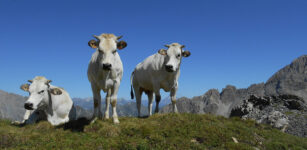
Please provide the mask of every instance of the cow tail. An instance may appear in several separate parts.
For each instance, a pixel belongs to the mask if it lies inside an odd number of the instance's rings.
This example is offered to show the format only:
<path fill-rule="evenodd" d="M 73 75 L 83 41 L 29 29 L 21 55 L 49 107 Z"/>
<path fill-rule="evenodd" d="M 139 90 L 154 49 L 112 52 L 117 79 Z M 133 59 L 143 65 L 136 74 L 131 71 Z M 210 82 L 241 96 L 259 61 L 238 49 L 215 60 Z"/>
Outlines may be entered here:
<path fill-rule="evenodd" d="M 131 99 L 134 99 L 133 87 L 132 86 L 132 80 L 134 76 L 134 71 L 133 71 L 130 78 L 131 90 L 130 95 L 131 93 Z"/>

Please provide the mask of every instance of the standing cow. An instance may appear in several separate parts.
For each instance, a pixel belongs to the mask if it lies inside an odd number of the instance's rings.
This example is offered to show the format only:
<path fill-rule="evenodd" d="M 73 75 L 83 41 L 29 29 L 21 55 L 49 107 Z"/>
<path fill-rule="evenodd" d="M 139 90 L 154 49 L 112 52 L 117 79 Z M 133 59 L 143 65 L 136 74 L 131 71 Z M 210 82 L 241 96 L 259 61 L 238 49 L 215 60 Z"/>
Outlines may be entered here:
<path fill-rule="evenodd" d="M 48 80 L 44 77 L 40 76 L 36 76 L 33 80 L 27 80 L 32 84 L 23 84 L 20 88 L 25 91 L 29 92 L 30 95 L 28 99 L 25 103 L 24 106 L 26 110 L 22 123 L 34 123 L 40 120 L 47 119 L 51 124 L 55 126 L 66 123 L 70 120 L 74 120 L 76 115 L 74 110 L 73 103 L 68 93 L 64 89 L 54 86 L 50 84 L 51 80 Z"/>
<path fill-rule="evenodd" d="M 127 43 L 123 41 L 118 41 L 122 36 L 117 37 L 113 34 L 102 34 L 99 36 L 93 36 L 98 40 L 90 40 L 88 43 L 90 47 L 96 50 L 93 55 L 88 66 L 88 78 L 91 84 L 94 100 L 94 109 L 93 120 L 96 120 L 97 117 L 102 119 L 101 106 L 101 98 L 100 91 L 102 90 L 107 93 L 106 96 L 106 104 L 105 119 L 109 119 L 109 109 L 110 101 L 113 109 L 113 123 L 119 123 L 119 122 L 116 110 L 117 96 L 118 91 L 123 74 L 123 65 L 121 61 L 120 57 L 116 49 L 120 50 L 126 47 Z"/>
<path fill-rule="evenodd" d="M 180 73 L 180 66 L 182 57 L 188 57 L 191 53 L 188 51 L 184 51 L 183 49 L 185 46 L 178 43 L 173 43 L 169 45 L 165 45 L 169 50 L 161 49 L 156 54 L 152 55 L 147 58 L 142 62 L 137 65 L 134 71 L 131 76 L 131 98 L 134 98 L 132 87 L 133 87 L 135 94 L 137 103 L 138 115 L 140 118 L 141 96 L 144 91 L 148 96 L 149 101 L 148 106 L 149 116 L 153 115 L 152 114 L 152 106 L 153 94 L 155 94 L 156 105 L 155 112 L 157 113 L 159 110 L 159 103 L 161 99 L 160 92 L 161 87 L 166 92 L 170 91 L 170 95 L 173 107 L 173 112 L 177 113 L 176 100 L 176 94 L 178 87 L 178 80 Z"/>

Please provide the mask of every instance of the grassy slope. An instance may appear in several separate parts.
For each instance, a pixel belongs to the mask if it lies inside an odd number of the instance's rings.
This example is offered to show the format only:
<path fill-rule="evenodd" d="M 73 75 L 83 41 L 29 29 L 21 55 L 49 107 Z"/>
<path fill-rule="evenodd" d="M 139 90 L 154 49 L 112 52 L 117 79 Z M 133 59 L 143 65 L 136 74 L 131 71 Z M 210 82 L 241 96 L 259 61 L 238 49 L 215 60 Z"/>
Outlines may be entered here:
<path fill-rule="evenodd" d="M 257 147 L 260 149 L 307 149 L 307 139 L 285 134 L 268 126 L 256 124 L 254 121 L 243 121 L 238 118 L 227 119 L 222 117 L 217 117 L 209 115 L 181 114 L 180 115 L 172 114 L 165 115 L 159 114 L 146 119 L 138 118 L 127 118 L 129 117 L 120 118 L 121 123 L 115 126 L 110 120 L 106 121 L 97 121 L 93 124 L 85 126 L 84 132 L 74 132 L 60 128 L 54 128 L 49 123 L 44 121 L 34 125 L 29 125 L 22 127 L 11 126 L 9 121 L 0 121 L 0 149 L 4 148 L 21 149 L 35 149 L 39 148 L 50 149 L 61 149 L 65 148 L 76 149 L 255 149 L 252 147 Z M 232 137 L 235 137 L 239 143 L 234 143 Z"/>

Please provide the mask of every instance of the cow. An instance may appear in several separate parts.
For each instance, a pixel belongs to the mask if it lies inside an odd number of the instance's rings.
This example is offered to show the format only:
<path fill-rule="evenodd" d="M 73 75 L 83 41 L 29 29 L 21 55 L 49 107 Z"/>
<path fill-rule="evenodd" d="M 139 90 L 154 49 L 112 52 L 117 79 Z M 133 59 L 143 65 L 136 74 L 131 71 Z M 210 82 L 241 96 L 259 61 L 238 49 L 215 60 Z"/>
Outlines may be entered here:
<path fill-rule="evenodd" d="M 91 85 L 94 101 L 94 111 L 92 119 L 94 123 L 97 118 L 102 119 L 101 104 L 101 98 L 100 91 L 103 90 L 106 94 L 106 109 L 104 118 L 109 120 L 109 106 L 111 102 L 113 112 L 113 123 L 119 123 L 118 116 L 116 111 L 117 95 L 123 74 L 123 65 L 117 50 L 121 50 L 127 46 L 127 43 L 124 41 L 117 41 L 123 36 L 118 36 L 118 37 L 113 34 L 102 34 L 99 36 L 93 35 L 97 40 L 89 40 L 88 45 L 96 51 L 92 55 L 91 59 L 88 66 L 88 79 Z"/>
<path fill-rule="evenodd" d="M 180 66 L 182 58 L 190 56 L 191 52 L 182 50 L 185 46 L 178 43 L 173 43 L 169 45 L 165 45 L 169 50 L 161 49 L 156 54 L 152 55 L 147 58 L 142 62 L 138 64 L 132 73 L 130 78 L 131 86 L 131 99 L 134 99 L 133 89 L 135 94 L 137 104 L 138 116 L 140 117 L 141 98 L 143 91 L 147 94 L 149 102 L 148 105 L 149 116 L 153 115 L 152 114 L 152 108 L 153 94 L 155 94 L 155 98 L 156 104 L 155 113 L 159 112 L 159 103 L 161 99 L 160 92 L 161 87 L 166 93 L 170 91 L 170 95 L 172 103 L 173 108 L 173 112 L 177 113 L 178 111 L 176 105 L 176 94 L 178 87 L 178 80 L 180 73 Z"/>
<path fill-rule="evenodd" d="M 23 124 L 29 124 L 34 123 L 40 120 L 48 120 L 53 126 L 57 126 L 66 123 L 71 120 L 75 120 L 75 110 L 73 106 L 73 102 L 71 99 L 69 94 L 62 88 L 57 87 L 50 84 L 52 80 L 49 80 L 42 76 L 37 76 L 33 79 L 27 81 L 32 84 L 23 84 L 20 88 L 25 91 L 29 92 L 29 96 L 27 100 L 24 105 L 24 107 L 26 110 L 22 123 Z"/>

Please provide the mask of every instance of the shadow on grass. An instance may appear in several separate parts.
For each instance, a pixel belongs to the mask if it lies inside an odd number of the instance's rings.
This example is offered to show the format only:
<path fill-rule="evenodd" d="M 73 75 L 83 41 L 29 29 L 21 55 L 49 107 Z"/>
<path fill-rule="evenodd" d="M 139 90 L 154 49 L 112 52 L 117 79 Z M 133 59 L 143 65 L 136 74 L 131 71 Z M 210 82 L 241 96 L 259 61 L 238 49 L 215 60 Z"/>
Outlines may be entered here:
<path fill-rule="evenodd" d="M 149 116 L 147 115 L 145 116 L 141 116 L 136 118 L 143 119 L 149 118 Z"/>
<path fill-rule="evenodd" d="M 85 127 L 85 126 L 90 124 L 92 120 L 90 119 L 88 119 L 83 117 L 81 118 L 80 118 L 76 120 L 72 120 L 64 124 L 57 126 L 54 127 L 58 129 L 63 128 L 65 130 L 70 130 L 74 132 L 83 132 Z M 23 123 L 12 123 L 11 125 L 13 126 L 20 127 L 20 128 L 24 127 L 29 124 Z M 39 122 L 38 120 L 35 124 L 39 123 L 41 121 L 43 120 L 40 120 Z"/>
<path fill-rule="evenodd" d="M 90 124 L 92 120 L 91 119 L 83 118 L 85 117 L 81 118 L 80 118 L 76 120 L 69 121 L 69 122 L 59 126 L 56 127 L 59 128 L 63 128 L 65 130 L 70 130 L 74 132 L 83 132 L 85 127 L 85 126 Z"/>

